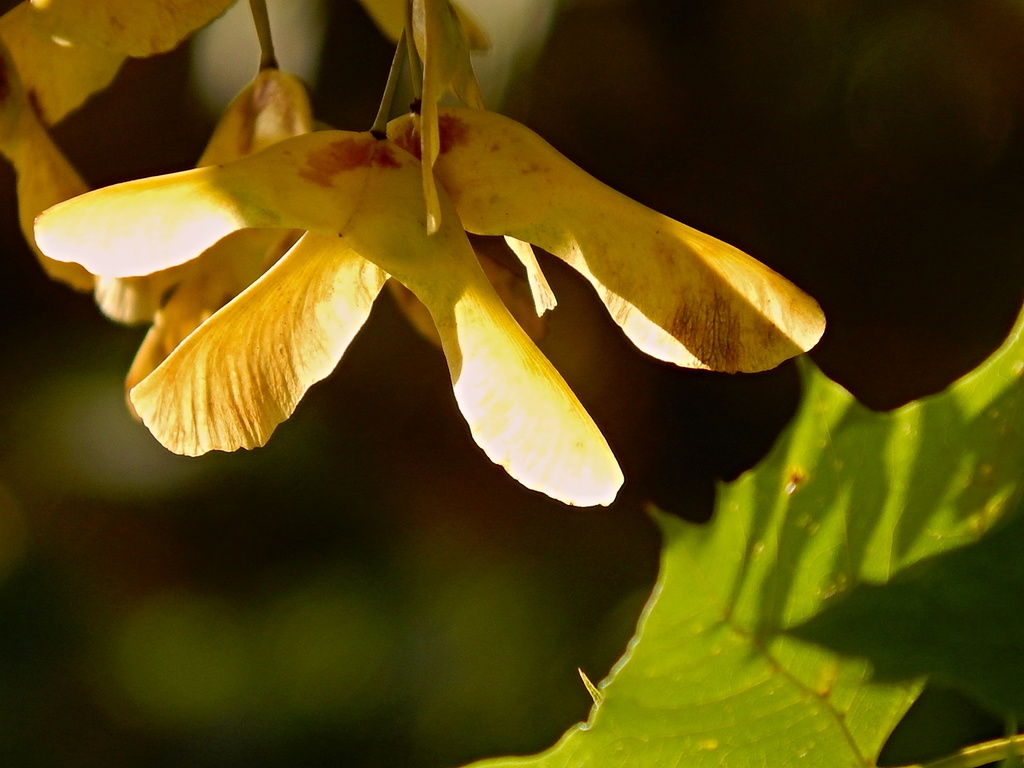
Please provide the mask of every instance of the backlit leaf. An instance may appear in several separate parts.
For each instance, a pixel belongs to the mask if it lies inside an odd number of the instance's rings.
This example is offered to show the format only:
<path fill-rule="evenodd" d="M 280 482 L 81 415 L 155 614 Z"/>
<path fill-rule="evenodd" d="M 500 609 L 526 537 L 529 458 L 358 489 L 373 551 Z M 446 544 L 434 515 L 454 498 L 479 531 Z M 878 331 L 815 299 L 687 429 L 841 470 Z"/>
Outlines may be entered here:
<path fill-rule="evenodd" d="M 869 664 L 791 637 L 786 629 L 813 619 L 857 585 L 889 582 L 923 559 L 970 544 L 1008 513 L 1021 497 L 1024 460 L 1024 314 L 1011 338 L 982 366 L 944 392 L 886 414 L 870 412 L 804 359 L 805 396 L 798 414 L 763 463 L 721 489 L 713 522 L 699 526 L 658 514 L 664 537 L 661 574 L 629 650 L 600 688 L 603 695 L 586 724 L 572 729 L 552 748 L 538 756 L 481 761 L 473 767 L 590 768 L 712 768 L 803 764 L 823 768 L 876 765 L 881 747 L 922 686 L 921 678 L 888 681 L 874 677 Z M 886 614 L 866 612 L 846 631 L 893 640 Z M 923 621 L 931 606 L 921 600 L 919 616 Z"/>
<path fill-rule="evenodd" d="M 1024 613 L 1019 608 L 1024 588 L 1024 516 L 1018 512 L 1010 524 L 993 530 L 980 543 L 932 557 L 885 585 L 863 584 L 791 632 L 797 637 L 817 642 L 844 654 L 868 658 L 878 678 L 898 681 L 927 674 L 948 686 L 954 686 L 970 694 L 993 711 L 1024 718 L 1024 666 L 1019 662 L 1024 643 Z M 864 631 L 871 627 L 885 627 L 885 631 Z"/>

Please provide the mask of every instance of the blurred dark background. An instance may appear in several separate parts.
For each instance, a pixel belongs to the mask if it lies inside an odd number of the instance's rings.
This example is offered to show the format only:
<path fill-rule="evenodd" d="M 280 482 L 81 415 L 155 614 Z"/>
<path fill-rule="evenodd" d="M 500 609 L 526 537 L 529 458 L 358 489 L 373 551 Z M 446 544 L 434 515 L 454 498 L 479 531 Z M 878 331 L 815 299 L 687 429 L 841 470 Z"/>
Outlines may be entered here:
<path fill-rule="evenodd" d="M 145 331 L 111 325 L 85 297 L 47 280 L 19 237 L 10 168 L 0 167 L 0 763 L 7 767 L 454 766 L 480 756 L 544 749 L 590 708 L 577 668 L 599 681 L 622 652 L 657 571 L 658 535 L 643 509 L 649 501 L 696 522 L 711 516 L 715 482 L 733 477 L 762 457 L 799 402 L 799 381 L 791 363 L 764 375 L 730 376 L 678 370 L 645 358 L 627 344 L 581 281 L 552 258 L 543 261 L 560 301 L 541 344 L 605 431 L 629 478 L 618 502 L 608 509 L 569 509 L 517 486 L 477 450 L 458 416 L 442 356 L 412 330 L 386 293 L 334 375 L 311 390 L 296 413 L 261 451 L 187 459 L 166 453 L 123 408 L 122 378 Z M 514 78 L 504 110 L 530 126 L 591 173 L 651 207 L 729 241 L 785 274 L 821 301 L 830 322 L 813 361 L 870 407 L 884 410 L 939 390 L 978 363 L 1002 341 L 1020 307 L 1024 242 L 1024 3 L 1008 0 L 693 0 L 593 0 L 564 6 L 536 63 Z M 214 123 L 190 86 L 188 50 L 127 64 L 113 86 L 56 128 L 55 138 L 93 186 L 190 167 Z M 313 99 L 319 119 L 358 131 L 371 125 L 392 52 L 355 2 L 328 3 L 324 48 Z M 937 695 L 922 721 L 970 741 L 1000 726 L 959 699 Z"/>

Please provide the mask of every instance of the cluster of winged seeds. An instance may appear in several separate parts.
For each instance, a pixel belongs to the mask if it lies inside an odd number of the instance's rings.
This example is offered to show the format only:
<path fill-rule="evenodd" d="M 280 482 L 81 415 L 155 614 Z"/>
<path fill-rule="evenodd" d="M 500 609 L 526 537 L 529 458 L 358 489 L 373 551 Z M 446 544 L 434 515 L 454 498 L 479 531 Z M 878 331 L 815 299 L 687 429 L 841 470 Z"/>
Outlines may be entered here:
<path fill-rule="evenodd" d="M 261 446 L 296 407 L 307 389 L 333 371 L 388 280 L 402 285 L 426 307 L 447 360 L 456 400 L 478 446 L 520 483 L 573 505 L 609 504 L 624 478 L 597 424 L 507 308 L 482 267 L 467 234 L 503 236 L 524 266 L 538 316 L 556 305 L 532 245 L 560 258 L 587 279 L 628 338 L 648 355 L 682 366 L 732 372 L 767 370 L 815 345 L 824 331 L 824 317 L 815 301 L 778 274 L 735 248 L 645 207 L 589 176 L 525 126 L 483 107 L 468 53 L 483 44 L 483 33 L 450 0 L 363 1 L 377 20 L 399 40 L 395 64 L 377 123 L 369 131 L 315 130 L 307 92 L 299 80 L 277 68 L 264 33 L 260 71 L 228 106 L 196 168 L 87 191 L 46 130 L 109 81 L 127 56 L 149 56 L 177 45 L 232 4 L 229 0 L 36 0 L 22 3 L 0 19 L 0 149 L 16 168 L 22 228 L 48 274 L 80 290 L 92 290 L 102 311 L 116 321 L 151 325 L 127 377 L 130 407 L 169 450 L 188 455 Z M 388 122 L 394 83 L 407 60 L 417 98 L 412 111 Z M 253 2 L 257 29 L 266 30 L 265 6 Z M 450 92 L 467 106 L 438 106 Z"/>

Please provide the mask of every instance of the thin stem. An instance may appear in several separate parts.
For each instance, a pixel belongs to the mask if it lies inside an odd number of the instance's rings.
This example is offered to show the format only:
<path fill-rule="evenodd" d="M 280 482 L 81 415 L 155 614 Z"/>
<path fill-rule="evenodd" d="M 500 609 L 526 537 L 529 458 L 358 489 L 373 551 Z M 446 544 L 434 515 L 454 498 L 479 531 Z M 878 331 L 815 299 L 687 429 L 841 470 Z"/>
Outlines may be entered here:
<path fill-rule="evenodd" d="M 1016 735 L 990 741 L 968 747 L 950 756 L 920 765 L 909 766 L 905 768 L 977 768 L 1013 756 L 1024 756 L 1024 734 Z"/>
<path fill-rule="evenodd" d="M 409 0 L 406 6 L 406 15 L 404 37 L 408 51 L 408 59 L 414 100 L 417 105 L 422 98 L 423 74 L 423 63 L 416 48 L 414 28 L 412 16 L 413 12 L 413 1 Z M 413 111 L 419 112 L 418 107 Z"/>
<path fill-rule="evenodd" d="M 397 45 L 380 105 L 374 122 L 370 130 L 375 136 L 382 137 L 386 136 L 387 124 L 390 118 L 391 108 L 398 85 L 406 49 L 406 33 L 404 29 Z"/>
<path fill-rule="evenodd" d="M 251 12 L 260 46 L 260 70 L 271 68 L 276 69 L 278 65 L 274 49 L 266 0 L 250 0 Z"/>
<path fill-rule="evenodd" d="M 1013 767 L 1020 768 L 1024 767 L 1024 752 L 1018 751 L 1003 759 L 1001 768 L 1009 768 Z M 1005 732 L 1008 738 L 1012 738 L 1020 731 L 1018 719 L 1016 715 L 1011 713 L 1006 718 Z"/>

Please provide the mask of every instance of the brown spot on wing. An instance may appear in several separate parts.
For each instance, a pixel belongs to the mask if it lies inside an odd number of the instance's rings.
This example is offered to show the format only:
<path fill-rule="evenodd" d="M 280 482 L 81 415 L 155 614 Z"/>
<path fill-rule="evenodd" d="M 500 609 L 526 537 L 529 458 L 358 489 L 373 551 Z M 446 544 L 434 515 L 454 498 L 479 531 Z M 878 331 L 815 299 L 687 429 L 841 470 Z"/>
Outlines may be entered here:
<path fill-rule="evenodd" d="M 382 143 L 377 146 L 376 152 L 373 155 L 371 164 L 375 167 L 392 168 L 398 168 L 403 165 L 396 156 L 392 148 Z"/>
<path fill-rule="evenodd" d="M 457 146 L 467 143 L 469 138 L 469 130 L 467 124 L 453 114 L 441 114 L 438 121 L 439 126 L 440 154 L 444 154 Z"/>
<path fill-rule="evenodd" d="M 377 143 L 375 139 L 365 136 L 354 136 L 339 139 L 306 155 L 306 167 L 299 170 L 300 176 L 321 186 L 330 187 L 335 176 L 343 172 L 360 167 L 366 167 L 371 164 Z"/>
<path fill-rule="evenodd" d="M 740 359 L 743 343 L 739 336 L 739 322 L 728 298 L 715 291 L 695 306 L 683 306 L 679 308 L 666 330 L 688 348 L 691 353 L 712 370 L 731 373 L 741 370 Z"/>
<path fill-rule="evenodd" d="M 242 114 L 241 121 L 244 128 L 236 137 L 238 142 L 235 148 L 238 158 L 252 153 L 253 137 L 253 127 L 256 121 L 259 111 L 262 106 L 262 89 L 263 83 L 259 83 L 251 94 L 239 107 Z"/>

